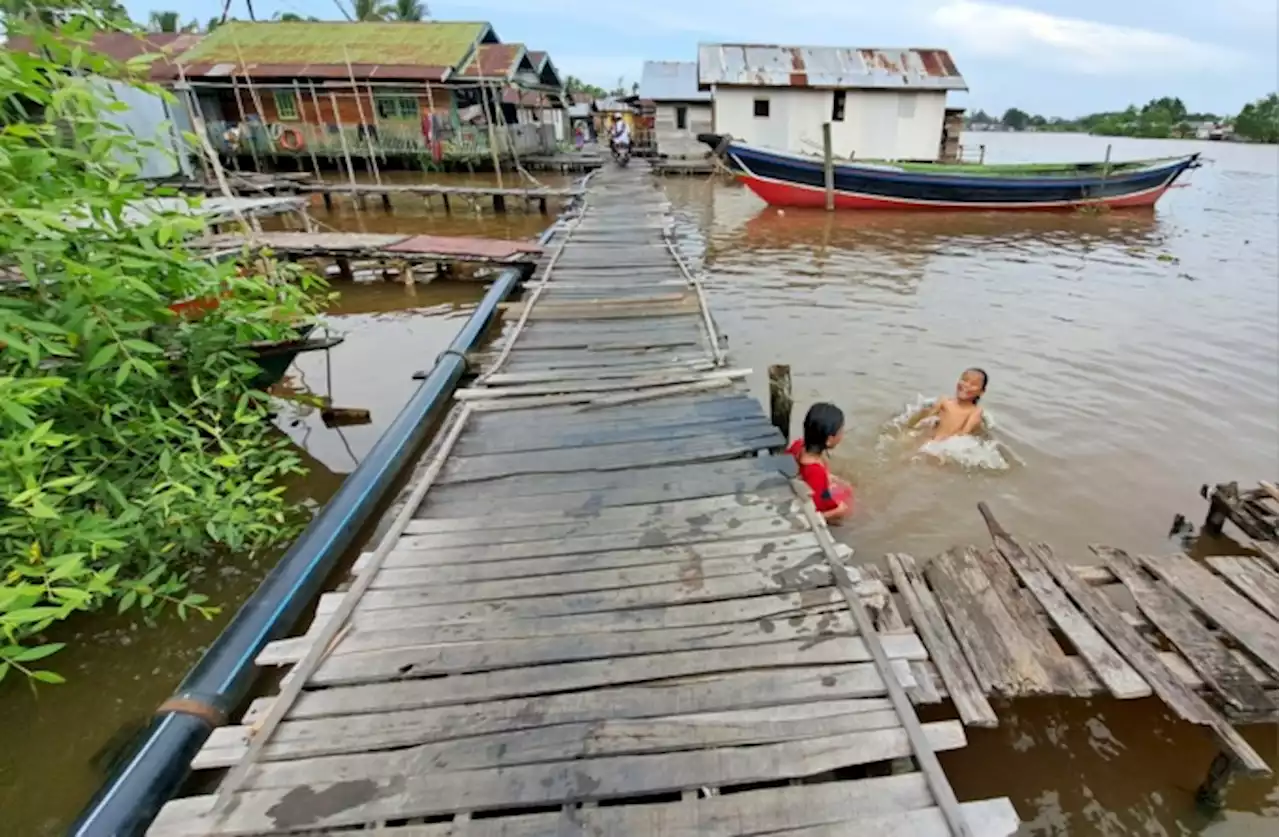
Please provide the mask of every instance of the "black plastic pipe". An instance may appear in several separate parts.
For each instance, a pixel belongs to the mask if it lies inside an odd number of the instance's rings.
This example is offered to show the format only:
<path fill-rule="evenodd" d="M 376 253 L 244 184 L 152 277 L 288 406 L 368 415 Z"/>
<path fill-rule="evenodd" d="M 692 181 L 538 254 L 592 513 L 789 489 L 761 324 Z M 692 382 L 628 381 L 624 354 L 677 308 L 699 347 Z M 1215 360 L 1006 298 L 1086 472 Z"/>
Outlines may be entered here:
<path fill-rule="evenodd" d="M 162 705 L 127 757 L 117 767 L 82 812 L 68 834 L 77 837 L 131 837 L 142 834 L 164 804 L 177 792 L 188 775 L 190 762 L 212 731 L 245 699 L 257 675 L 254 660 L 265 645 L 291 629 L 322 588 L 325 580 L 420 448 L 433 424 L 432 418 L 446 405 L 466 370 L 465 353 L 475 345 L 503 301 L 512 293 L 524 275 L 521 269 L 502 270 L 478 306 L 403 409 L 317 517 L 315 517 L 180 684 L 173 696 Z M 545 245 L 555 227 L 551 227 L 539 239 Z"/>

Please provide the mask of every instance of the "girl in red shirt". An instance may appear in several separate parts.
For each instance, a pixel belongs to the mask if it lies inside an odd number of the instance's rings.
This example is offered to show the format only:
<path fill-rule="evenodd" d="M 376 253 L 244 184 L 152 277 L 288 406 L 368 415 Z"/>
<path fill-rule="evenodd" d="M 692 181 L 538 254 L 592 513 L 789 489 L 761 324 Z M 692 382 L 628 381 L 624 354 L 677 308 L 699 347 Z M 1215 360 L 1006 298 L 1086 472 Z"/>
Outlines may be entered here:
<path fill-rule="evenodd" d="M 797 440 L 790 445 L 788 452 L 796 458 L 799 468 L 799 476 L 811 489 L 815 507 L 827 522 L 839 522 L 851 512 L 853 503 L 853 490 L 851 485 L 830 474 L 827 453 L 843 439 L 844 415 L 838 407 L 828 403 L 816 403 L 807 411 L 803 426 L 803 439 Z"/>

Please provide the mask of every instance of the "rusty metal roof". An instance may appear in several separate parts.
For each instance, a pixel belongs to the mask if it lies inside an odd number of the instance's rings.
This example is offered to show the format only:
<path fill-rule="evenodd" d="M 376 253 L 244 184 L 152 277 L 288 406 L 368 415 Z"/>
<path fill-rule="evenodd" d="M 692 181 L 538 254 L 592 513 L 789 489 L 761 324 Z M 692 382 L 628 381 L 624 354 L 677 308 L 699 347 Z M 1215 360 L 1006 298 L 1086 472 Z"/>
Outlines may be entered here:
<path fill-rule="evenodd" d="M 530 62 L 525 46 L 519 42 L 508 44 L 481 44 L 465 64 L 459 67 L 456 77 L 471 79 L 502 80 L 506 81 L 512 79 L 518 70 L 523 69 L 532 72 L 537 72 Z"/>
<path fill-rule="evenodd" d="M 700 44 L 698 52 L 698 86 L 704 90 L 713 85 L 732 86 L 916 90 L 968 90 L 967 85 L 945 50 L 910 48 L 886 49 L 735 44 Z"/>
<path fill-rule="evenodd" d="M 160 55 L 148 68 L 147 78 L 151 81 L 162 81 L 177 78 L 178 74 L 174 61 L 182 54 L 200 42 L 203 36 L 195 33 L 148 33 L 136 34 L 120 32 L 99 32 L 93 34 L 89 43 L 89 49 L 118 62 L 126 62 L 133 58 L 146 54 L 156 54 Z M 30 52 L 34 49 L 31 39 L 25 36 L 17 36 L 8 39 L 4 46 L 9 49 Z"/>

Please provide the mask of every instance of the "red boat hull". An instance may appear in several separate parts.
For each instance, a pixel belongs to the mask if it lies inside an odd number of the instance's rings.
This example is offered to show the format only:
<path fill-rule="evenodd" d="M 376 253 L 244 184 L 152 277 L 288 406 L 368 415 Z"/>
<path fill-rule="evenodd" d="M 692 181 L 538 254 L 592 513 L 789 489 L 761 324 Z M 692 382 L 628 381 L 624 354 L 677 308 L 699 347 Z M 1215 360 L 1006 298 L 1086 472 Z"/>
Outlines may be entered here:
<path fill-rule="evenodd" d="M 1071 203 L 1054 202 L 1000 203 L 929 201 L 885 197 L 867 194 L 836 191 L 834 197 L 835 209 L 925 211 L 1073 211 L 1083 207 L 1095 207 L 1111 209 L 1152 207 L 1172 184 L 1167 183 L 1151 189 L 1126 195 L 1081 200 Z M 747 174 L 738 174 L 739 179 L 758 196 L 774 207 L 825 208 L 825 190 L 819 188 L 762 178 Z"/>

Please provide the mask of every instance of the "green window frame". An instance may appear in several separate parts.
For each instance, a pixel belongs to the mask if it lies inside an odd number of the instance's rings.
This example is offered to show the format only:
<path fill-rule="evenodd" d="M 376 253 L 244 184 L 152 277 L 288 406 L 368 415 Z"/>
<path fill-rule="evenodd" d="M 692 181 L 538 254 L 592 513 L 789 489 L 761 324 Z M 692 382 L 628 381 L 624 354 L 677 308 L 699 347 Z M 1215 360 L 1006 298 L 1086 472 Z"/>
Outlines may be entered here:
<path fill-rule="evenodd" d="M 295 93 L 291 91 L 274 91 L 273 95 L 277 115 L 280 120 L 295 121 L 300 119 L 297 97 Z"/>
<path fill-rule="evenodd" d="M 375 110 L 378 118 L 385 119 L 397 119 L 416 120 L 419 116 L 419 106 L 418 99 L 412 96 L 378 95 L 375 99 Z"/>

